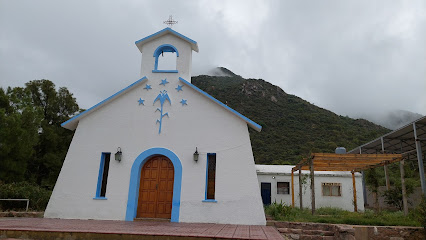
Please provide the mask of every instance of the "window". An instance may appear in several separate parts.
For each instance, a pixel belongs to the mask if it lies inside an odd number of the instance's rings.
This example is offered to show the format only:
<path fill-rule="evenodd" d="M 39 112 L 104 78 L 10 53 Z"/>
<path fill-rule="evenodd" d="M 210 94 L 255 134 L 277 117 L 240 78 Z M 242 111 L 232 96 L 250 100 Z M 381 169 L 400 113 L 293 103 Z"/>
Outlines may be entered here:
<path fill-rule="evenodd" d="M 290 191 L 289 182 L 277 182 L 277 194 L 290 194 Z"/>
<path fill-rule="evenodd" d="M 101 158 L 100 167 L 99 171 L 97 188 L 96 195 L 95 199 L 106 199 L 106 192 L 108 175 L 110 162 L 111 153 L 102 153 Z"/>
<path fill-rule="evenodd" d="M 214 153 L 208 153 L 207 156 L 207 171 L 206 189 L 205 200 L 215 200 L 215 186 L 216 166 L 216 154 Z"/>
<path fill-rule="evenodd" d="M 323 196 L 341 196 L 341 183 L 322 183 L 322 190 Z"/>
<path fill-rule="evenodd" d="M 175 52 L 163 52 L 159 55 L 158 60 L 158 65 L 157 70 L 176 70 L 176 60 L 177 60 Z"/>
<path fill-rule="evenodd" d="M 154 70 L 151 71 L 154 73 L 177 73 L 178 71 L 176 67 L 177 61 L 177 57 L 179 57 L 179 53 L 176 48 L 172 45 L 168 44 L 164 44 L 160 46 L 154 51 L 153 57 L 155 57 L 155 61 Z"/>

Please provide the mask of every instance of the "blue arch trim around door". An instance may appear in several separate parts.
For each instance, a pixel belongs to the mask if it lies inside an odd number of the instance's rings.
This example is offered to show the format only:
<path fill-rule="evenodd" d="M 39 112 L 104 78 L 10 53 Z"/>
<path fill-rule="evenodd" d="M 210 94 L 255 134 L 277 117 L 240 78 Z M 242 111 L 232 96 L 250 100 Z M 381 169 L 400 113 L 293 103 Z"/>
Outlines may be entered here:
<path fill-rule="evenodd" d="M 133 221 L 136 216 L 138 203 L 139 191 L 140 178 L 141 170 L 146 161 L 152 157 L 158 155 L 162 155 L 170 159 L 174 167 L 174 177 L 173 196 L 172 205 L 171 222 L 179 222 L 180 202 L 181 191 L 182 173 L 182 165 L 180 160 L 175 153 L 167 149 L 163 148 L 152 148 L 145 151 L 138 156 L 132 165 L 130 179 L 128 198 L 125 221 Z"/>

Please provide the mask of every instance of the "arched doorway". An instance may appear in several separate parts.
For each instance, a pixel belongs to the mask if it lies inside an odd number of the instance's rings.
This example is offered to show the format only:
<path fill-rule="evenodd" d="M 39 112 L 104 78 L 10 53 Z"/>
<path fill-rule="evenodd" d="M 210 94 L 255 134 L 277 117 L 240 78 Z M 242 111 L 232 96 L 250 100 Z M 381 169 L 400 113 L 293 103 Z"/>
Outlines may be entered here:
<path fill-rule="evenodd" d="M 161 218 L 170 219 L 172 211 L 173 192 L 174 180 L 174 169 L 173 164 L 166 156 L 154 156 L 145 162 L 141 170 L 140 178 L 138 204 L 136 218 Z"/>
<path fill-rule="evenodd" d="M 172 162 L 174 169 L 173 197 L 172 205 L 171 222 L 179 222 L 180 206 L 181 191 L 182 175 L 182 165 L 180 160 L 176 154 L 168 149 L 164 148 L 150 148 L 141 153 L 135 160 L 132 165 L 130 175 L 129 190 L 126 210 L 125 221 L 134 221 L 137 215 L 138 202 L 140 185 L 140 179 L 142 168 L 148 160 L 156 156 L 165 156 Z"/>

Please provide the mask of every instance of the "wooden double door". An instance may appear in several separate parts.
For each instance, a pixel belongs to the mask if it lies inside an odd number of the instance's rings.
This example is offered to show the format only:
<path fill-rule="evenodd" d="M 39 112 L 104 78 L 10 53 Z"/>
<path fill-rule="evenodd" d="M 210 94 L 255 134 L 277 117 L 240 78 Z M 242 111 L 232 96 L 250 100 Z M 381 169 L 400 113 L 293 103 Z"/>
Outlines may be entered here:
<path fill-rule="evenodd" d="M 155 156 L 148 160 L 144 165 L 141 171 L 138 203 L 137 214 L 137 218 L 163 218 L 170 219 L 171 217 L 173 193 L 174 175 L 174 168 L 172 162 L 167 157 L 161 156 Z"/>

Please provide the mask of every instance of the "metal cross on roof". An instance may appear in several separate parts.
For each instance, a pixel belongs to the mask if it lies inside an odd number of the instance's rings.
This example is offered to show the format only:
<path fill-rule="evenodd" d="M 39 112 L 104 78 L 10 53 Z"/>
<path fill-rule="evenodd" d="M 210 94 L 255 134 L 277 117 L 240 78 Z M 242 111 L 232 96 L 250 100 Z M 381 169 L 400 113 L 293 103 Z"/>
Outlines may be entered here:
<path fill-rule="evenodd" d="M 163 23 L 169 26 L 170 27 L 174 26 L 173 25 L 178 23 L 178 21 L 173 20 L 172 15 L 170 15 L 168 19 L 169 20 L 164 21 Z"/>

